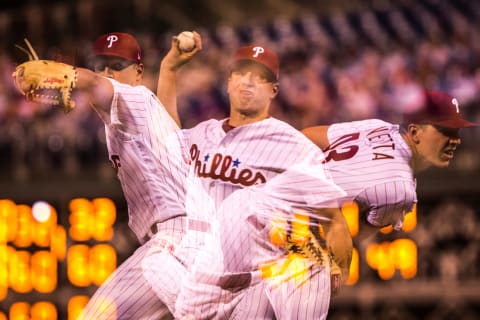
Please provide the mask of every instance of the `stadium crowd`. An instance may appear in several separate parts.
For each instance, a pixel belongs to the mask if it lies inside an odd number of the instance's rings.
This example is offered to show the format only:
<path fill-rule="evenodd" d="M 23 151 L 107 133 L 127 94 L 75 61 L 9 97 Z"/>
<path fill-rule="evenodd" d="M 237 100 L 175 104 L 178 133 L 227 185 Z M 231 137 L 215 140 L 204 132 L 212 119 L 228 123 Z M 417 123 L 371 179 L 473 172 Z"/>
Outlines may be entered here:
<path fill-rule="evenodd" d="M 286 120 L 299 129 L 310 125 L 377 117 L 392 121 L 401 120 L 401 113 L 414 106 L 421 87 L 443 90 L 455 96 L 469 119 L 477 122 L 480 117 L 480 53 L 478 25 L 475 20 L 480 11 L 480 6 L 474 2 L 460 1 L 463 6 L 453 1 L 429 1 L 375 8 L 367 7 L 351 12 L 342 11 L 326 16 L 312 13 L 293 18 L 278 17 L 272 20 L 235 26 L 223 24 L 210 29 L 199 28 L 204 40 L 204 50 L 181 74 L 178 87 L 180 114 L 185 128 L 205 119 L 225 117 L 227 112 L 225 89 L 222 85 L 227 58 L 238 45 L 250 42 L 264 43 L 280 53 L 282 71 L 279 96 L 274 103 L 273 116 Z M 52 166 L 65 168 L 66 172 L 74 174 L 87 167 L 98 166 L 103 160 L 103 129 L 88 106 L 78 97 L 77 109 L 67 115 L 48 107 L 36 106 L 23 100 L 12 87 L 11 74 L 15 66 L 27 58 L 21 51 L 0 50 L 0 148 L 2 155 L 0 174 L 12 173 L 12 179 L 25 179 Z M 33 6 L 24 14 L 33 17 L 23 28 L 41 57 L 87 66 L 91 48 L 86 44 L 92 42 L 87 36 L 96 33 L 89 27 L 74 41 L 68 33 L 62 38 L 57 33 L 58 43 L 47 50 L 54 40 L 42 41 L 46 13 L 37 6 Z M 170 37 L 179 30 L 160 33 L 126 30 L 138 34 L 144 50 L 146 69 L 145 85 L 155 89 L 159 62 L 168 47 Z M 478 129 L 466 136 L 456 166 L 464 170 L 478 170 L 478 154 L 473 149 L 473 140 L 478 137 Z M 81 13 L 88 15 L 95 9 L 90 1 L 81 1 L 85 6 L 59 7 L 50 22 L 50 29 L 58 30 L 69 24 L 61 19 L 63 10 L 76 10 L 78 21 L 88 20 Z M 24 35 L 19 34 L 15 40 L 20 45 Z M 75 121 L 63 121 L 64 117 L 75 118 Z M 8 20 L 12 25 L 17 20 Z"/>

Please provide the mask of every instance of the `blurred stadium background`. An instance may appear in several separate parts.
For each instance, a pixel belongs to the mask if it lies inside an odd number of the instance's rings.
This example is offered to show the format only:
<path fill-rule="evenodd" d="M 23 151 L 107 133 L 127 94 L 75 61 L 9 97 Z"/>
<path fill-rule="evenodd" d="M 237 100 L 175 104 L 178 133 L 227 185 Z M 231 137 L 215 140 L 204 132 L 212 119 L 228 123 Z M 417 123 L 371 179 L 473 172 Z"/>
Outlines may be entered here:
<path fill-rule="evenodd" d="M 14 45 L 28 38 L 42 58 L 53 59 L 88 67 L 91 43 L 98 35 L 113 31 L 131 32 L 138 37 L 144 50 L 146 70 L 145 85 L 155 89 L 160 60 L 169 47 L 171 36 L 185 30 L 196 30 L 203 35 L 204 49 L 181 73 L 179 83 L 179 108 L 184 126 L 190 127 L 205 119 L 225 117 L 228 109 L 224 84 L 227 59 L 239 45 L 254 42 L 266 44 L 278 52 L 281 59 L 280 94 L 273 106 L 273 115 L 300 128 L 311 125 L 376 117 L 391 121 L 400 120 L 400 112 L 408 109 L 421 87 L 444 90 L 457 97 L 467 118 L 480 124 L 480 2 L 468 0 L 328 1 L 259 0 L 228 1 L 82 0 L 72 1 L 50 0 L 1 0 L 0 5 L 0 203 L 0 319 L 21 319 L 26 313 L 33 319 L 69 319 L 96 288 L 94 277 L 81 273 L 90 266 L 109 268 L 105 261 L 89 262 L 86 254 L 75 256 L 72 249 L 92 248 L 98 244 L 109 244 L 118 265 L 138 244 L 126 224 L 126 208 L 121 191 L 106 156 L 103 126 L 79 94 L 76 110 L 67 115 L 54 109 L 26 103 L 13 89 L 11 74 L 16 65 L 27 58 Z M 418 177 L 418 205 L 416 219 L 411 230 L 377 235 L 369 247 L 359 248 L 358 278 L 333 299 L 329 319 L 477 319 L 480 312 L 480 154 L 478 150 L 479 128 L 462 131 L 462 145 L 448 170 L 429 170 Z M 37 224 L 19 219 L 39 201 L 46 201 L 56 212 L 61 246 L 57 248 L 53 240 L 42 245 L 39 235 L 21 234 L 19 225 L 41 230 Z M 81 229 L 80 219 L 97 222 L 116 218 L 112 234 L 95 234 Z M 389 245 L 399 239 L 411 240 L 415 245 L 406 258 L 389 256 Z M 56 256 L 43 269 L 32 262 L 39 251 L 55 252 Z M 402 265 L 413 260 L 415 269 L 405 273 Z M 44 275 L 44 287 L 33 282 Z M 77 218 L 82 213 L 89 212 L 89 218 Z M 107 248 L 101 255 L 112 258 Z M 55 281 L 49 284 L 48 269 Z"/>

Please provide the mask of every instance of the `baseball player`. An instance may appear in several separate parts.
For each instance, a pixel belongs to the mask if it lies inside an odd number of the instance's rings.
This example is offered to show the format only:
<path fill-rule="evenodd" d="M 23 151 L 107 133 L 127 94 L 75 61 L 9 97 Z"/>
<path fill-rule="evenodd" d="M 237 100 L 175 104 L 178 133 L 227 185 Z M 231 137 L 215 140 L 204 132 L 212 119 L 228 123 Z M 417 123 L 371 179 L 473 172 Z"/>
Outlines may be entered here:
<path fill-rule="evenodd" d="M 416 174 L 431 167 L 447 167 L 461 141 L 459 133 L 459 129 L 477 125 L 462 118 L 457 100 L 445 92 L 425 90 L 418 100 L 418 111 L 404 115 L 403 124 L 393 124 L 374 119 L 307 128 L 301 131 L 324 151 L 329 169 L 336 184 L 343 188 L 347 193 L 342 200 L 352 200 L 358 203 L 362 225 L 359 240 L 368 237 L 382 227 L 390 225 L 397 230 L 401 229 L 405 214 L 411 210 L 417 201 L 416 190 Z"/>
<path fill-rule="evenodd" d="M 106 281 L 93 295 L 79 319 L 154 319 L 171 318 L 176 293 L 179 289 L 179 279 L 183 271 L 186 257 L 177 255 L 175 250 L 186 228 L 186 219 L 184 182 L 187 174 L 185 162 L 181 157 L 181 152 L 168 138 L 180 128 L 153 92 L 141 85 L 143 70 L 141 49 L 135 38 L 127 33 L 113 32 L 99 37 L 94 43 L 95 72 L 77 67 L 78 78 L 75 89 L 87 93 L 91 104 L 105 124 L 105 129 L 109 159 L 117 173 L 128 206 L 129 226 L 142 244 Z M 182 56 L 172 39 L 172 47 L 162 63 L 160 71 L 167 74 L 190 58 L 202 48 L 198 42 L 195 51 Z M 175 112 L 176 105 L 170 105 L 170 112 Z M 166 96 L 165 101 L 175 101 Z"/>
<path fill-rule="evenodd" d="M 452 158 L 456 149 L 461 142 L 459 132 L 461 128 L 476 126 L 476 124 L 463 119 L 460 113 L 457 100 L 444 92 L 425 90 L 423 95 L 419 100 L 418 110 L 414 113 L 406 114 L 403 124 L 393 124 L 374 119 L 307 128 L 301 131 L 325 151 L 325 160 L 335 183 L 347 193 L 343 197 L 339 198 L 339 202 L 354 201 L 359 205 L 360 221 L 361 225 L 358 239 L 361 241 L 371 236 L 381 228 L 390 225 L 397 230 L 402 227 L 405 214 L 410 211 L 417 201 L 416 192 L 416 174 L 430 167 L 447 167 Z M 269 281 L 262 281 L 257 288 L 246 294 L 236 307 L 242 318 L 250 318 L 253 311 L 248 308 L 252 301 L 256 302 L 255 308 L 264 309 L 281 307 L 268 295 Z M 295 318 L 302 319 L 313 319 L 299 312 Z M 225 235 L 238 232 L 233 228 L 226 231 Z M 254 246 L 246 247 L 254 252 Z M 250 242 L 254 241 L 255 237 L 250 236 Z M 258 307 L 263 303 L 265 307 Z"/>
<path fill-rule="evenodd" d="M 307 167 L 316 167 L 315 179 L 305 186 L 311 187 L 316 184 L 321 189 L 333 191 L 324 193 L 332 200 L 342 191 L 334 185 L 323 169 L 321 150 L 298 131 L 286 123 L 270 117 L 269 108 L 271 101 L 278 93 L 279 65 L 277 55 L 266 47 L 251 45 L 239 49 L 236 53 L 229 73 L 227 89 L 230 101 L 230 118 L 222 120 L 208 120 L 191 129 L 182 130 L 183 142 L 188 147 L 191 164 L 191 172 L 198 180 L 207 196 L 205 201 L 212 202 L 213 213 L 197 218 L 206 220 L 218 236 L 215 243 L 215 235 L 204 249 L 204 254 L 198 255 L 181 289 L 175 308 L 176 318 L 211 319 L 221 319 L 231 317 L 266 319 L 276 317 L 285 318 L 289 317 L 280 310 L 261 310 L 252 305 L 250 310 L 256 310 L 255 314 L 247 316 L 231 314 L 234 308 L 248 290 L 250 281 L 241 281 L 242 290 L 238 290 L 237 275 L 231 277 L 223 276 L 221 280 L 217 279 L 218 275 L 231 270 L 225 270 L 224 261 L 225 250 L 222 236 L 224 223 L 234 226 L 245 217 L 241 215 L 244 205 L 250 204 L 247 198 L 243 198 L 241 202 L 233 201 L 228 208 L 222 204 L 224 200 L 243 190 L 259 187 L 275 177 L 289 171 L 293 166 L 303 163 Z M 318 266 L 309 274 L 308 281 L 317 286 L 325 286 L 326 290 L 320 294 L 311 291 L 309 286 L 294 287 L 296 295 L 308 294 L 312 304 L 318 307 L 308 309 L 313 318 L 326 313 L 330 294 L 330 266 L 328 265 Z M 329 212 L 329 220 L 339 220 L 338 242 L 343 244 L 342 250 L 336 253 L 343 268 L 348 266 L 351 249 L 351 239 L 338 207 Z M 296 310 L 301 307 L 297 299 L 290 299 L 277 290 L 278 300 L 290 306 L 289 310 Z M 289 173 L 290 183 L 295 184 L 296 175 Z M 242 248 L 232 248 L 232 252 L 242 255 Z M 273 199 L 279 194 L 269 191 L 265 193 Z M 311 202 L 302 201 L 301 207 L 309 205 Z M 269 259 L 271 255 L 262 253 L 262 258 Z M 255 200 L 249 206 L 251 208 L 257 205 Z M 308 188 L 300 188 L 304 195 Z M 276 248 L 275 253 L 286 254 Z M 298 177 L 298 182 L 302 182 L 305 177 Z M 283 200 L 290 206 L 289 201 Z"/>

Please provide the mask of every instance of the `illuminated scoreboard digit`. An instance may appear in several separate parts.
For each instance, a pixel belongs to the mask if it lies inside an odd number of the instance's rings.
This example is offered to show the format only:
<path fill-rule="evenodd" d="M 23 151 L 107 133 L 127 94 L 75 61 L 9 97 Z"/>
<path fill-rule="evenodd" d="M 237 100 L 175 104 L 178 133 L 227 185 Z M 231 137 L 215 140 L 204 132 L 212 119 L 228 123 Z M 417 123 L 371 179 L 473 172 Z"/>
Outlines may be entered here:
<path fill-rule="evenodd" d="M 92 200 L 77 198 L 69 202 L 68 229 L 59 223 L 57 213 L 54 207 L 48 203 L 39 201 L 30 206 L 16 203 L 7 199 L 0 199 L 0 307 L 0 320 L 28 319 L 37 320 L 59 320 L 58 306 L 67 311 L 68 319 L 75 319 L 88 301 L 89 297 L 82 295 L 72 295 L 65 306 L 59 306 L 59 302 L 50 300 L 52 293 L 67 285 L 73 289 L 94 286 L 100 286 L 115 269 L 117 264 L 117 252 L 110 243 L 114 233 L 113 228 L 116 218 L 116 208 L 114 202 L 107 198 L 96 198 Z M 14 294 L 20 298 L 7 305 L 9 294 Z M 41 298 L 43 294 L 46 298 L 32 301 L 32 296 Z M 66 279 L 59 278 L 60 275 L 65 275 Z M 66 266 L 66 271 L 59 269 Z"/>
<path fill-rule="evenodd" d="M 416 242 L 409 238 L 398 238 L 392 241 L 384 241 L 380 243 L 372 243 L 367 248 L 365 254 L 367 266 L 376 271 L 381 280 L 389 280 L 393 278 L 397 270 L 403 279 L 411 279 L 415 277 L 417 273 L 417 259 L 418 255 Z M 352 238 L 358 235 L 359 228 L 358 205 L 354 202 L 347 202 L 342 207 L 342 212 L 347 222 Z M 353 251 L 349 277 L 347 281 L 347 285 L 353 285 L 359 281 L 360 258 L 358 250 L 354 247 Z M 417 220 L 417 205 L 415 204 L 413 210 L 405 215 L 402 231 L 408 233 L 412 232 L 416 228 Z M 380 229 L 380 234 L 389 234 L 394 229 L 390 226 Z"/>

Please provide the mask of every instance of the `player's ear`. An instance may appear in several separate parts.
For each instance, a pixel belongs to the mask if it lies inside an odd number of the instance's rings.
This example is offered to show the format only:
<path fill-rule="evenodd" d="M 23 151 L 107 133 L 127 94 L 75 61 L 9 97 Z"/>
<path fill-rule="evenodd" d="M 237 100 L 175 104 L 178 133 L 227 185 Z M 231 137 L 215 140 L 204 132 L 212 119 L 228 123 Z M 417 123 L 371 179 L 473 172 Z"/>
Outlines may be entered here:
<path fill-rule="evenodd" d="M 136 68 L 135 83 L 137 85 L 141 84 L 142 82 L 144 70 L 144 65 L 140 63 L 138 64 L 137 64 L 135 68 Z"/>
<path fill-rule="evenodd" d="M 419 137 L 418 135 L 419 129 L 418 125 L 414 124 L 409 124 L 407 128 L 407 130 L 411 138 L 414 143 L 419 143 Z"/>
<path fill-rule="evenodd" d="M 144 65 L 142 63 L 138 63 L 140 64 L 137 64 L 137 74 L 143 74 L 144 69 Z"/>
<path fill-rule="evenodd" d="M 279 86 L 278 83 L 275 83 L 272 88 L 272 92 L 273 92 L 272 98 L 273 98 L 277 95 L 279 90 Z"/>

